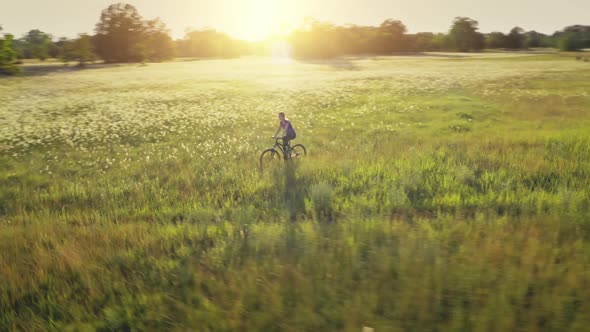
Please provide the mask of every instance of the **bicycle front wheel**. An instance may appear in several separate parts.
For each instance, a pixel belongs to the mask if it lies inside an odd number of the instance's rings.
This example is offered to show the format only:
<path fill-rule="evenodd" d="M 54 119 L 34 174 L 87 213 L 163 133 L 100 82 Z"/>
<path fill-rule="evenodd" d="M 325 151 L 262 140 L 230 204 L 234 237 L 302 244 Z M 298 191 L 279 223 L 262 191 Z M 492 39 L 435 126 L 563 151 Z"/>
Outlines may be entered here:
<path fill-rule="evenodd" d="M 301 144 L 295 144 L 291 149 L 291 159 L 301 159 L 306 156 L 306 148 Z"/>
<path fill-rule="evenodd" d="M 281 162 L 281 158 L 279 153 L 273 149 L 268 149 L 263 151 L 260 157 L 260 165 L 261 171 L 262 171 L 280 163 Z"/>

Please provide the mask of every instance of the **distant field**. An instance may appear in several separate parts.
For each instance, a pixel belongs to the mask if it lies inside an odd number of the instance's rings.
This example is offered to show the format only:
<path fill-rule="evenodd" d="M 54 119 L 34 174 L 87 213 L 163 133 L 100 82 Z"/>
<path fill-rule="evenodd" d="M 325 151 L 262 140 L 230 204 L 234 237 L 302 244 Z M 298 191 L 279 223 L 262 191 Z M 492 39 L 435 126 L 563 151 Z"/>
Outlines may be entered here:
<path fill-rule="evenodd" d="M 0 330 L 360 331 L 364 325 L 380 331 L 430 331 L 435 330 L 500 331 L 588 330 L 590 318 L 590 62 L 574 60 L 581 55 L 484 53 L 473 56 L 438 54 L 300 62 L 255 58 L 189 61 L 60 71 L 46 70 L 31 76 L 0 78 Z M 258 166 L 259 152 L 271 146 L 279 112 L 284 111 L 298 130 L 297 142 L 307 145 L 308 157 L 261 173 Z"/>

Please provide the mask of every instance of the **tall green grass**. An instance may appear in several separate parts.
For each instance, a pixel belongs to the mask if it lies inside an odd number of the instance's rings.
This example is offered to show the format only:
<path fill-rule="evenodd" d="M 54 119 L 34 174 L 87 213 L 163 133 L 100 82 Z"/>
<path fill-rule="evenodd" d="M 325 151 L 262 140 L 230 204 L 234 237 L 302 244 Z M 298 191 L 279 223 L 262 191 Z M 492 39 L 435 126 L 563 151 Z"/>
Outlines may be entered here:
<path fill-rule="evenodd" d="M 76 227 L 60 224 L 5 228 L 2 233 L 2 269 L 3 273 L 2 324 L 7 329 L 185 330 L 359 330 L 363 325 L 382 330 L 464 329 L 469 330 L 582 330 L 588 325 L 588 228 L 576 221 L 553 218 L 473 218 L 469 219 L 413 217 L 405 220 L 355 219 L 328 224 L 313 221 L 253 224 L 248 227 L 229 221 L 170 224 L 131 223 L 117 226 Z"/>

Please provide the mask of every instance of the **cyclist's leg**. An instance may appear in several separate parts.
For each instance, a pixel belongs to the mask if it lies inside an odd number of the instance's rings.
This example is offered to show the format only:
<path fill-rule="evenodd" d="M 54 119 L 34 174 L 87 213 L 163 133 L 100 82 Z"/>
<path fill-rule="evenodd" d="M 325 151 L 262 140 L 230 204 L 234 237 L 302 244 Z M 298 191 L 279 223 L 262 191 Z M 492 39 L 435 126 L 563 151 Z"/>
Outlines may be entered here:
<path fill-rule="evenodd" d="M 290 159 L 288 158 L 289 154 L 289 140 L 288 136 L 283 136 L 282 141 L 283 143 L 284 159 Z"/>
<path fill-rule="evenodd" d="M 291 148 L 290 147 L 290 141 L 295 138 L 296 137 L 294 137 L 290 135 L 287 135 L 283 137 L 283 146 L 285 154 L 285 159 L 290 159 Z"/>

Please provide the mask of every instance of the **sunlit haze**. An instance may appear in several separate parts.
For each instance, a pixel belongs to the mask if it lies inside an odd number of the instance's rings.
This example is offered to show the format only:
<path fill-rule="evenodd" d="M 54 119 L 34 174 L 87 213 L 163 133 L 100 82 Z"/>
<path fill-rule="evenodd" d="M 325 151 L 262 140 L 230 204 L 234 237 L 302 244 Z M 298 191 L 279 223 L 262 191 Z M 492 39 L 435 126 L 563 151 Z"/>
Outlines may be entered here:
<path fill-rule="evenodd" d="M 260 40 L 272 34 L 286 33 L 308 16 L 336 24 L 377 25 L 387 18 L 400 19 L 407 27 L 409 32 L 446 32 L 455 16 L 467 16 L 479 21 L 481 32 L 501 31 L 506 32 L 515 26 L 550 34 L 568 25 L 589 23 L 590 0 L 550 1 L 526 0 L 515 1 L 503 0 L 488 1 L 458 0 L 439 1 L 433 0 L 288 0 L 281 1 L 265 0 L 218 0 L 214 1 L 192 0 L 135 0 L 127 2 L 138 8 L 141 15 L 147 19 L 159 17 L 167 24 L 174 38 L 181 38 L 187 28 L 211 27 L 241 39 Z M 0 14 L 0 23 L 5 31 L 19 36 L 32 29 L 39 29 L 56 37 L 73 37 L 80 33 L 92 33 L 102 10 L 116 1 L 110 0 L 53 0 L 21 0 L 4 2 Z"/>

